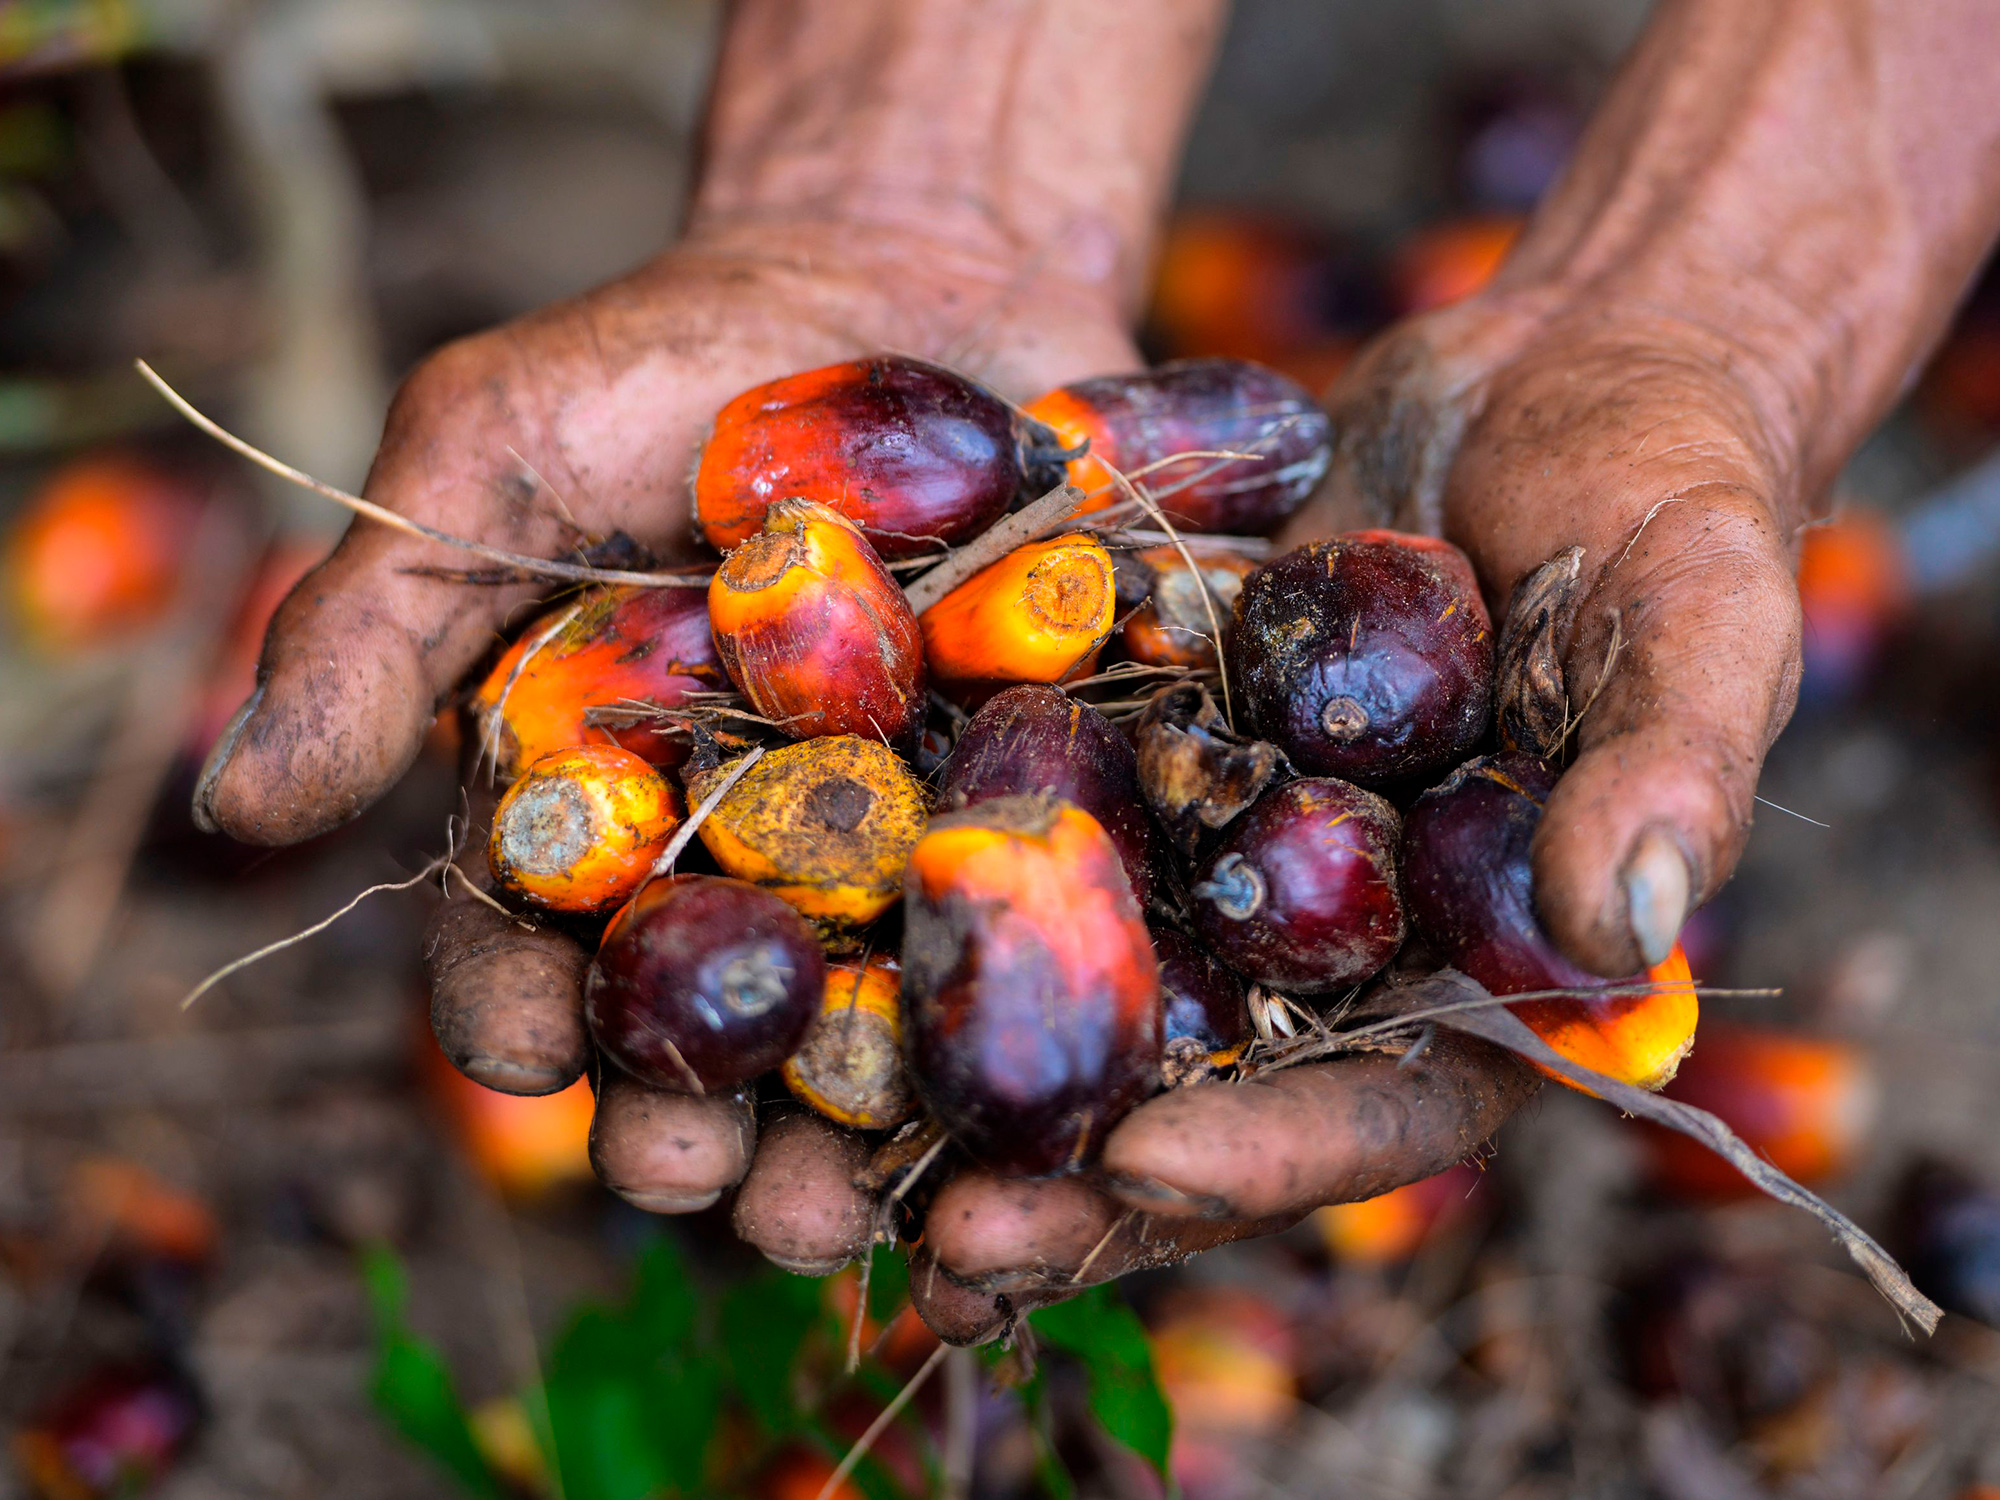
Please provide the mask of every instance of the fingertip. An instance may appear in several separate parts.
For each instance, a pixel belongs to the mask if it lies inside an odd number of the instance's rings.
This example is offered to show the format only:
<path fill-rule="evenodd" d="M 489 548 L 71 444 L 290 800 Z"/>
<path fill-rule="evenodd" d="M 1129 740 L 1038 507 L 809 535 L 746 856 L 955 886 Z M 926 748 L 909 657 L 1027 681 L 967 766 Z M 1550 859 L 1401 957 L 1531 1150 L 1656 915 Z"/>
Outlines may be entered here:
<path fill-rule="evenodd" d="M 698 1096 L 653 1090 L 625 1076 L 607 1071 L 599 1090 L 590 1136 L 591 1161 L 603 1185 L 644 1211 L 668 1214 L 696 1212 L 712 1205 L 749 1170 L 757 1133 L 749 1099 L 741 1094 Z"/>
<path fill-rule="evenodd" d="M 1101 1243 L 1119 1219 L 1120 1207 L 1099 1190 L 1076 1178 L 1036 1179 L 1004 1178 L 977 1168 L 960 1172 L 936 1196 L 925 1217 L 926 1242 L 946 1272 L 964 1283 L 993 1291 L 1019 1291 L 1074 1272 Z"/>
<path fill-rule="evenodd" d="M 459 1071 L 500 1092 L 529 1095 L 553 1093 L 572 1084 L 586 1068 L 590 1051 L 579 986 L 590 959 L 582 947 L 558 932 L 521 925 L 482 903 L 461 899 L 444 903 L 433 916 L 424 947 L 432 989 L 431 1022 L 440 1048 Z"/>
<path fill-rule="evenodd" d="M 767 1124 L 736 1200 L 732 1221 L 739 1236 L 782 1268 L 802 1275 L 826 1276 L 868 1251 L 874 1232 L 874 1198 L 854 1186 L 853 1179 L 867 1164 L 870 1153 L 866 1140 L 807 1112 L 794 1112 Z"/>
<path fill-rule="evenodd" d="M 911 1301 L 922 1320 L 943 1343 L 964 1347 L 987 1343 L 1007 1332 L 1016 1317 L 1014 1305 L 1007 1296 L 965 1287 L 941 1271 L 935 1258 L 927 1254 L 912 1253 L 909 1265 Z"/>

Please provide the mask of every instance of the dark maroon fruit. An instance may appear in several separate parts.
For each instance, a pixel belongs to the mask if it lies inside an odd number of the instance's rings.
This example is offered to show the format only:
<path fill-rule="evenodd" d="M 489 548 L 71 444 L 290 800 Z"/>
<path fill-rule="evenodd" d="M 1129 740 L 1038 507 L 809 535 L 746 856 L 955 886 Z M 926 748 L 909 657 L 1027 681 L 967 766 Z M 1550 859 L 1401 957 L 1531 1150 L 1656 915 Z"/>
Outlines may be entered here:
<path fill-rule="evenodd" d="M 1405 819 L 1402 855 L 1404 888 L 1414 929 L 1439 960 L 1465 973 L 1495 994 L 1604 985 L 1605 981 L 1562 956 L 1543 931 L 1534 912 L 1530 855 L 1534 833 L 1557 777 L 1547 763 L 1526 754 L 1508 752 L 1469 761 L 1415 801 Z"/>
<path fill-rule="evenodd" d="M 1134 729 L 1135 756 L 1142 794 L 1183 859 L 1197 860 L 1223 827 L 1273 786 L 1292 776 L 1285 755 L 1267 741 L 1247 741 L 1232 733 L 1205 686 L 1185 682 L 1158 691 L 1141 715 Z"/>
<path fill-rule="evenodd" d="M 1176 526 L 1185 531 L 1260 534 L 1272 531 L 1299 508 L 1318 485 L 1330 459 L 1330 420 L 1302 385 L 1275 370 L 1234 358 L 1199 358 L 1172 362 L 1147 371 L 1085 379 L 1046 394 L 1027 409 L 1073 446 L 1089 440 L 1089 454 L 1071 465 L 1071 480 L 1090 492 L 1108 483 L 1100 458 L 1128 475 L 1177 453 L 1228 451 L 1257 455 L 1233 462 L 1193 458 L 1149 472 L 1143 480 Z M 1100 505 L 1116 504 L 1124 496 L 1115 489 L 1097 498 Z"/>
<path fill-rule="evenodd" d="M 1155 897 L 1164 846 L 1141 794 L 1134 751 L 1123 735 L 1095 709 L 1048 684 L 1021 684 L 997 693 L 970 719 L 944 768 L 938 807 L 948 812 L 1004 796 L 1037 794 L 1065 798 L 1095 817 L 1115 844 L 1142 908 Z"/>
<path fill-rule="evenodd" d="M 820 1009 L 825 967 L 822 950 L 804 919 L 781 898 L 741 880 L 703 875 L 680 875 L 652 881 L 611 921 L 585 982 L 586 1015 L 596 1043 L 606 1055 L 638 1080 L 663 1089 L 698 1091 L 728 1089 L 781 1064 L 799 1047 Z"/>
<path fill-rule="evenodd" d="M 1395 867 L 1399 822 L 1393 806 L 1375 794 L 1333 778 L 1303 778 L 1269 792 L 1230 826 L 1192 890 L 1198 933 L 1217 955 L 1247 977 L 1281 991 L 1317 993 L 1357 984 L 1384 966 L 1402 943 L 1406 927 Z"/>
<path fill-rule="evenodd" d="M 1160 968 L 1161 1001 L 1165 1042 L 1170 1049 L 1178 1040 L 1192 1042 L 1208 1053 L 1224 1051 L 1249 1040 L 1251 1029 L 1243 980 L 1189 937 L 1171 928 L 1154 928 L 1153 941 Z"/>
<path fill-rule="evenodd" d="M 1111 1126 L 1155 1087 L 1160 1073 L 1161 1036 L 1158 965 L 1116 847 L 1094 818 L 1072 803 L 1045 796 L 996 798 L 935 820 L 912 854 L 905 875 L 902 997 L 909 1070 L 931 1115 L 971 1154 L 997 1172 L 1036 1176 L 1078 1169 L 1094 1158 Z"/>
<path fill-rule="evenodd" d="M 1490 622 L 1468 561 L 1445 541 L 1384 531 L 1360 531 L 1298 549 L 1252 572 L 1238 598 L 1226 654 L 1233 685 L 1251 728 L 1283 749 L 1303 772 L 1335 776 L 1375 789 L 1423 782 L 1469 755 L 1486 733 L 1491 703 L 1494 647 Z"/>
<path fill-rule="evenodd" d="M 1919 1289 L 1949 1310 L 2000 1330 L 2000 1192 L 1957 1166 L 1934 1159 L 1922 1159 L 1908 1171 L 1897 1193 L 1894 1212 L 1898 1249 Z"/>

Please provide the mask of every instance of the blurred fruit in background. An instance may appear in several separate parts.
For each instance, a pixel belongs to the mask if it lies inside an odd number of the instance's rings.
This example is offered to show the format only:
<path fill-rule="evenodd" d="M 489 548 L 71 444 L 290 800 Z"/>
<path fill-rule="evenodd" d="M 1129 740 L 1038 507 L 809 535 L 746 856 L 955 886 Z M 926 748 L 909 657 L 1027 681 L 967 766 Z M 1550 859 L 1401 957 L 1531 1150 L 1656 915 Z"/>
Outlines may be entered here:
<path fill-rule="evenodd" d="M 1892 1251 L 1898 1254 L 1919 1288 L 1949 1310 L 2000 1330 L 2000 1190 L 1960 1167 L 1942 1160 L 1924 1159 L 1909 1168 L 1896 1194 Z"/>
<path fill-rule="evenodd" d="M 13 1454 L 23 1475 L 42 1500 L 93 1500 L 97 1497 L 129 1497 L 157 1482 L 187 1446 L 199 1423 L 199 1399 L 185 1377 L 161 1367 L 142 1365 L 103 1366 L 56 1397 L 13 1436 Z"/>
<path fill-rule="evenodd" d="M 1409 315 L 1430 311 L 1470 297 L 1489 283 L 1520 236 L 1525 221 L 1516 215 L 1462 217 L 1427 226 L 1402 240 L 1392 254 L 1388 274 L 1397 313 Z"/>
<path fill-rule="evenodd" d="M 67 1183 L 68 1230 L 75 1243 L 188 1266 L 200 1265 L 213 1255 L 220 1237 L 220 1227 L 211 1209 L 195 1195 L 171 1184 L 136 1162 L 113 1156 L 93 1155 L 81 1159 L 70 1170 Z"/>
<path fill-rule="evenodd" d="M 1291 1422 L 1298 1407 L 1298 1352 L 1295 1322 L 1286 1311 L 1253 1292 L 1237 1287 L 1197 1286 L 1181 1290 L 1166 1300 L 1148 1335 L 1156 1375 L 1177 1417 L 1171 1458 L 1175 1479 L 1192 1496 L 1223 1492 L 1242 1466 L 1236 1446 L 1270 1437 Z"/>
<path fill-rule="evenodd" d="M 1861 1154 L 1879 1107 L 1879 1089 L 1874 1068 L 1866 1053 L 1850 1043 L 1710 1021 L 1699 1029 L 1694 1047 L 1663 1094 L 1718 1116 L 1760 1155 L 1807 1187 L 1821 1187 L 1850 1168 Z M 1758 1196 L 1758 1191 L 1733 1166 L 1688 1137 L 1645 1122 L 1633 1122 L 1645 1140 L 1650 1178 L 1659 1189 L 1682 1199 L 1711 1203 Z"/>
<path fill-rule="evenodd" d="M 1798 582 L 1803 616 L 1803 677 L 1800 690 L 1801 708 L 1829 706 L 1843 701 L 1864 686 L 1893 632 L 1906 619 L 1911 601 L 1911 587 L 1900 533 L 1890 519 L 1872 510 L 1850 505 L 1829 522 L 1801 531 Z"/>
<path fill-rule="evenodd" d="M 60 466 L 36 491 L 11 526 L 5 543 L 4 588 L 8 611 L 27 639 L 42 650 L 60 654 L 106 645 L 160 624 L 173 604 L 201 513 L 210 500 L 210 487 L 188 475 L 134 456 L 105 452 Z"/>
<path fill-rule="evenodd" d="M 1415 1182 L 1370 1199 L 1320 1208 L 1313 1216 L 1329 1255 L 1339 1264 L 1385 1266 L 1410 1258 L 1434 1232 L 1461 1221 L 1476 1210 L 1471 1197 L 1482 1179 L 1479 1170 L 1462 1163 L 1432 1177 Z"/>
<path fill-rule="evenodd" d="M 234 714 L 256 686 L 256 670 L 269 622 L 297 582 L 328 555 L 325 543 L 300 540 L 282 540 L 273 544 L 258 564 L 204 684 L 187 751 L 189 759 L 200 765 Z"/>
<path fill-rule="evenodd" d="M 586 1078 L 557 1092 L 539 1096 L 504 1095 L 472 1081 L 453 1068 L 426 1032 L 419 1044 L 423 1050 L 422 1069 L 428 1092 L 443 1114 L 467 1160 L 489 1184 L 514 1200 L 531 1200 L 563 1187 L 593 1180 L 588 1144 L 595 1100 Z"/>

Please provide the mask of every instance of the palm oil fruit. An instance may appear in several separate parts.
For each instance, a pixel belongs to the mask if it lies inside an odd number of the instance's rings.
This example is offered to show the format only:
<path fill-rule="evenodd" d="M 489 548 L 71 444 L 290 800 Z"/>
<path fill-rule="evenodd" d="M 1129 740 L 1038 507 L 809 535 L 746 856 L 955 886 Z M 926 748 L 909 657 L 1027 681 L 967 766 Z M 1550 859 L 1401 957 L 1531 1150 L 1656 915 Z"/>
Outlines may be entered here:
<path fill-rule="evenodd" d="M 740 394 L 719 412 L 692 479 L 696 526 L 710 545 L 726 553 L 758 531 L 767 508 L 785 497 L 802 496 L 838 510 L 856 523 L 882 557 L 897 558 L 937 553 L 984 531 L 1026 487 L 1054 488 L 1060 469 L 1037 470 L 1038 454 L 1050 439 L 1047 432 L 979 385 L 943 367 L 898 355 L 881 355 L 787 376 Z"/>
<path fill-rule="evenodd" d="M 1111 1126 L 1151 1091 L 1158 1077 L 1161 1052 L 1160 989 L 1153 948 L 1115 846 L 1094 817 L 1060 798 L 1022 796 L 994 799 L 936 819 L 910 858 L 905 887 L 903 990 L 907 1053 L 920 1095 L 932 1114 L 962 1147 L 993 1170 L 1010 1175 L 1046 1175 L 1079 1169 L 1095 1156 Z"/>
<path fill-rule="evenodd" d="M 1199 358 L 1172 362 L 1147 371 L 1085 379 L 1048 393 L 1027 407 L 1028 415 L 1048 425 L 1066 445 L 1089 449 L 1070 463 L 1070 479 L 1092 497 L 1087 509 L 1105 508 L 1126 498 L 1105 464 L 1129 476 L 1146 468 L 1143 482 L 1175 525 L 1185 531 L 1266 535 L 1294 513 L 1313 492 L 1330 462 L 1330 421 L 1306 389 L 1277 371 L 1239 359 Z M 1155 469 L 1148 468 L 1176 454 L 1239 452 L 1254 455 L 1233 461 L 1193 457 Z"/>
<path fill-rule="evenodd" d="M 584 984 L 586 1018 L 598 1048 L 629 1075 L 655 1088 L 696 1093 L 727 1090 L 779 1065 L 799 1048 L 820 1009 L 825 973 L 824 954 L 803 918 L 781 899 L 744 881 L 705 875 L 677 875 L 651 881 L 617 914 L 607 928 Z"/>
<path fill-rule="evenodd" d="M 950 812 L 1003 796 L 1034 794 L 1062 797 L 1096 817 L 1116 846 L 1142 908 L 1152 901 L 1165 851 L 1142 798 L 1132 746 L 1097 710 L 1048 685 L 1023 683 L 995 695 L 970 719 L 944 767 L 938 806 Z"/>
<path fill-rule="evenodd" d="M 471 700 L 476 729 L 503 782 L 552 752 L 587 743 L 619 743 L 653 764 L 671 767 L 685 757 L 685 746 L 667 737 L 656 724 L 632 723 L 636 710 L 673 708 L 690 692 L 719 689 L 728 685 L 711 638 L 706 601 L 700 588 L 650 588 L 620 585 L 587 589 L 575 602 L 555 607 L 529 626 L 483 681 Z"/>
<path fill-rule="evenodd" d="M 488 849 L 489 868 L 501 888 L 527 902 L 552 910 L 579 913 L 606 912 L 624 903 L 646 881 L 653 865 L 682 819 L 679 795 L 663 775 L 637 756 L 615 745 L 582 745 L 552 753 L 531 765 L 503 795 L 494 813 Z"/>
<path fill-rule="evenodd" d="M 1415 930 L 1440 961 L 1463 972 L 1497 996 L 1558 989 L 1593 990 L 1616 984 L 1583 969 L 1562 955 L 1542 930 L 1534 910 L 1530 857 L 1533 836 L 1557 777 L 1545 762 L 1520 752 L 1505 752 L 1467 762 L 1416 800 L 1406 815 L 1403 842 L 1404 888 Z M 1517 1003 L 1509 1008 L 1562 1056 L 1622 1081 L 1653 1090 L 1665 1085 L 1692 1044 L 1699 1007 L 1683 953 L 1677 947 L 1663 964 L 1624 983 L 1645 991 L 1592 998 L 1555 997 Z"/>
<path fill-rule="evenodd" d="M 1217 633 L 1226 634 L 1243 580 L 1257 565 L 1239 553 L 1195 553 L 1199 571 L 1191 567 L 1176 547 L 1168 546 L 1141 551 L 1133 561 L 1152 575 L 1147 600 L 1128 616 L 1120 635 L 1128 657 L 1149 665 L 1212 670 L 1218 665 Z"/>
<path fill-rule="evenodd" d="M 820 1013 L 800 1049 L 782 1065 L 782 1078 L 795 1096 L 835 1123 L 859 1129 L 884 1130 L 900 1125 L 915 1112 L 916 1099 L 903 1064 L 899 967 L 879 957 L 864 964 L 834 963 L 828 967 Z"/>
<path fill-rule="evenodd" d="M 1256 569 L 1243 583 L 1227 648 L 1230 676 L 1254 730 L 1275 743 L 1307 774 L 1336 776 L 1377 790 L 1421 784 L 1466 757 L 1487 733 L 1492 693 L 1494 635 L 1469 562 L 1457 549 L 1440 540 L 1385 531 L 1359 531 L 1300 548 Z"/>
<path fill-rule="evenodd" d="M 1157 691 L 1134 727 L 1135 758 L 1143 794 L 1178 852 L 1187 860 L 1197 860 L 1225 826 L 1271 788 L 1292 777 L 1291 769 L 1282 752 L 1266 741 L 1246 741 L 1232 732 L 1207 689 L 1198 683 L 1181 682 Z"/>
<path fill-rule="evenodd" d="M 901 895 L 904 864 L 924 829 L 928 808 L 924 787 L 900 758 L 877 740 L 849 735 L 808 740 L 770 751 L 733 786 L 699 826 L 698 835 L 724 873 L 767 889 L 808 918 L 829 941 L 843 942 L 885 912 Z M 704 800 L 730 769 L 725 765 L 698 771 L 688 777 L 688 795 L 696 804 Z"/>
<path fill-rule="evenodd" d="M 1195 941 L 1173 928 L 1157 927 L 1151 933 L 1159 970 L 1163 1034 L 1163 1079 L 1171 1087 L 1207 1079 L 1237 1057 L 1252 1035 L 1244 981 Z"/>
<path fill-rule="evenodd" d="M 1115 580 L 1109 552 L 1094 537 L 1079 533 L 1019 547 L 948 594 L 919 617 L 931 674 L 943 684 L 959 689 L 1027 682 L 1054 683 L 1083 670 L 1111 633 L 1115 617 Z"/>
<path fill-rule="evenodd" d="M 1402 943 L 1406 928 L 1396 869 L 1400 824 L 1393 806 L 1377 795 L 1333 778 L 1302 778 L 1267 793 L 1229 826 L 1192 886 L 1197 931 L 1215 953 L 1247 978 L 1281 991 L 1314 994 L 1359 984 L 1383 967 Z"/>
<path fill-rule="evenodd" d="M 913 742 L 927 706 L 922 635 L 905 594 L 853 522 L 835 511 L 808 500 L 786 499 L 768 508 L 762 528 L 728 555 L 709 585 L 708 612 L 717 650 L 730 679 L 759 712 L 795 739 L 842 734 L 871 735 L 897 747 Z"/>

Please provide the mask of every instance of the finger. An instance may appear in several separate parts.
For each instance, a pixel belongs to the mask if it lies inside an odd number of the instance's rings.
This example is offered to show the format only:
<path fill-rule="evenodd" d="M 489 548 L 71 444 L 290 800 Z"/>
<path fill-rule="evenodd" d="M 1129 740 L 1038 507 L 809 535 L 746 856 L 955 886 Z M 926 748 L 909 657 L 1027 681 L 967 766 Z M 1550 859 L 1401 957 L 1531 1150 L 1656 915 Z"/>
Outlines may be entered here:
<path fill-rule="evenodd" d="M 1766 506 L 1732 489 L 1679 502 L 1659 511 L 1621 559 L 1606 567 L 1588 599 L 1568 656 L 1569 679 L 1587 692 L 1604 676 L 1614 618 L 1621 643 L 1614 668 L 1580 727 L 1577 756 L 1550 797 L 1533 849 L 1538 912 L 1554 940 L 1581 965 L 1614 978 L 1664 960 L 1687 913 L 1732 874 L 1749 831 L 1762 760 L 1796 704 L 1801 614 L 1782 540 Z"/>
<path fill-rule="evenodd" d="M 1010 1296 L 968 1288 L 942 1272 L 935 1257 L 922 1249 L 911 1253 L 909 1267 L 911 1302 L 925 1324 L 945 1343 L 962 1346 L 985 1344 L 1005 1332 L 1019 1313 Z"/>
<path fill-rule="evenodd" d="M 1220 1220 L 1277 1218 L 1329 1203 L 1371 1197 L 1443 1170 L 1472 1153 L 1538 1087 L 1538 1078 L 1525 1064 L 1475 1039 L 1443 1033 L 1412 1066 L 1398 1069 L 1399 1058 L 1373 1054 L 1260 1075 L 1244 1083 L 1199 1085 L 1172 1091 L 1135 1110 L 1107 1139 L 1102 1167 L 1115 1195 L 1125 1204 L 1154 1214 Z"/>
<path fill-rule="evenodd" d="M 1031 1298 L 1041 1305 L 1135 1270 L 1162 1267 L 1223 1243 L 1275 1232 L 1296 1221 L 1297 1214 L 1219 1221 L 1164 1218 L 1128 1207 L 1083 1178 L 1015 1180 L 974 1168 L 960 1173 L 939 1193 L 926 1218 L 926 1242 L 945 1273 L 968 1289 Z"/>
<path fill-rule="evenodd" d="M 608 1068 L 601 1079 L 590 1138 L 591 1162 L 604 1185 L 639 1208 L 658 1213 L 687 1213 L 710 1207 L 749 1170 L 756 1137 L 754 1114 L 747 1094 L 698 1096 L 654 1090 Z"/>
<path fill-rule="evenodd" d="M 566 1088 L 582 1075 L 590 1054 L 580 990 L 590 955 L 565 934 L 508 915 L 466 894 L 455 873 L 451 882 L 455 893 L 434 911 L 424 942 L 424 957 L 431 988 L 431 1021 L 439 1046 L 457 1069 L 486 1086 L 508 1094 L 540 1095 Z"/>
<path fill-rule="evenodd" d="M 816 1277 L 830 1274 L 866 1252 L 873 1236 L 875 1198 L 855 1187 L 852 1179 L 867 1165 L 871 1148 L 861 1136 L 805 1111 L 793 1111 L 765 1124 L 753 1162 L 734 1203 L 733 1222 L 738 1235 L 786 1270 Z"/>

